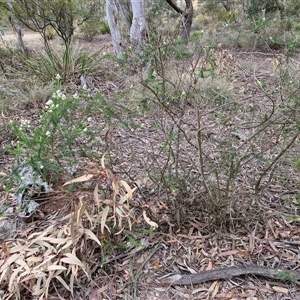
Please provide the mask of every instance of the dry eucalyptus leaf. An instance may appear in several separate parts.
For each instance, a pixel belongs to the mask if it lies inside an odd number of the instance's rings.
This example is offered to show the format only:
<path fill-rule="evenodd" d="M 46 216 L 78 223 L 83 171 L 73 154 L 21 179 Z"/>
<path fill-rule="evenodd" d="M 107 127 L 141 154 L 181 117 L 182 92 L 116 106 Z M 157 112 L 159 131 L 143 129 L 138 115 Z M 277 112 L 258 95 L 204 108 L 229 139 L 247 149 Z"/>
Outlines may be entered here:
<path fill-rule="evenodd" d="M 152 227 L 153 227 L 157 228 L 158 226 L 158 224 L 152 221 L 151 221 L 149 217 L 147 217 L 146 212 L 147 211 L 143 210 L 143 215 L 144 219 L 146 222 L 147 223 Z"/>
<path fill-rule="evenodd" d="M 101 165 L 104 170 L 105 168 L 105 161 L 104 163 L 106 153 L 105 152 L 101 158 Z"/>
<path fill-rule="evenodd" d="M 94 174 L 87 174 L 79 177 L 66 182 L 66 183 L 63 184 L 63 186 L 69 185 L 73 183 L 84 182 L 90 180 L 92 177 L 93 179 Z"/>
<path fill-rule="evenodd" d="M 132 191 L 132 190 L 128 184 L 123 180 L 120 180 L 119 182 L 126 190 L 128 198 L 126 199 L 131 200 L 133 196 Z"/>
<path fill-rule="evenodd" d="M 110 208 L 111 207 L 107 206 L 103 209 L 101 221 L 101 232 L 104 233 L 104 229 L 106 222 L 108 214 L 110 210 Z"/>
<path fill-rule="evenodd" d="M 101 244 L 99 240 L 94 233 L 90 230 L 86 228 L 84 228 L 83 231 L 83 233 L 87 235 L 88 237 L 89 235 L 89 238 L 93 240 L 97 243 L 98 243 L 99 246 L 101 246 Z"/>
<path fill-rule="evenodd" d="M 274 286 L 271 288 L 277 292 L 282 293 L 288 295 L 289 291 L 288 289 L 283 287 L 278 286 Z"/>
<path fill-rule="evenodd" d="M 52 266 L 48 266 L 47 270 L 49 271 L 62 270 L 67 270 L 67 268 L 61 265 L 50 265 Z"/>
<path fill-rule="evenodd" d="M 71 265 L 77 265 L 83 268 L 86 266 L 74 255 L 70 253 L 66 253 L 65 256 L 67 257 L 61 258 L 61 261 Z"/>

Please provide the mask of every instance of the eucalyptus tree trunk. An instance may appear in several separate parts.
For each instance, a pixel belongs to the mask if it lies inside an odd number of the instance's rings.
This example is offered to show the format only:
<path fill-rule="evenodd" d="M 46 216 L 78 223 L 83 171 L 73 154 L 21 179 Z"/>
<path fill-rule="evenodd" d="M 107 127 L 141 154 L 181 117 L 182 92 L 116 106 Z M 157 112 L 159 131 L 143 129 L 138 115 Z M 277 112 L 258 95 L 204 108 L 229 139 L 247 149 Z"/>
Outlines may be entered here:
<path fill-rule="evenodd" d="M 18 45 L 23 55 L 24 53 L 25 55 L 26 50 L 22 36 L 21 28 L 20 25 L 19 25 L 14 13 L 13 6 L 11 0 L 6 0 L 7 4 L 11 14 L 10 18 L 11 24 L 16 34 L 17 38 Z"/>
<path fill-rule="evenodd" d="M 141 54 L 142 54 L 143 36 L 143 35 L 145 28 L 146 22 L 145 15 L 144 0 L 131 0 L 132 14 L 132 23 L 130 29 L 130 41 L 136 53 Z"/>
<path fill-rule="evenodd" d="M 122 21 L 124 21 L 124 22 L 129 35 L 129 31 L 132 23 L 132 17 L 131 4 L 129 0 L 115 0 L 119 11 L 120 11 L 122 17 Z"/>
<path fill-rule="evenodd" d="M 129 41 L 135 52 L 141 54 L 142 50 L 141 50 L 143 43 L 143 35 L 146 24 L 145 11 L 144 4 L 144 0 L 106 0 L 106 15 L 108 24 L 110 29 L 114 51 L 116 56 L 120 58 L 122 52 L 124 52 Z"/>
<path fill-rule="evenodd" d="M 114 52 L 117 58 L 121 58 L 121 54 L 124 50 L 124 46 L 123 46 L 121 30 L 120 21 L 121 23 L 120 17 L 120 13 L 117 4 L 115 0 L 106 0 L 106 16 L 108 24 L 110 29 L 112 40 L 112 41 Z"/>

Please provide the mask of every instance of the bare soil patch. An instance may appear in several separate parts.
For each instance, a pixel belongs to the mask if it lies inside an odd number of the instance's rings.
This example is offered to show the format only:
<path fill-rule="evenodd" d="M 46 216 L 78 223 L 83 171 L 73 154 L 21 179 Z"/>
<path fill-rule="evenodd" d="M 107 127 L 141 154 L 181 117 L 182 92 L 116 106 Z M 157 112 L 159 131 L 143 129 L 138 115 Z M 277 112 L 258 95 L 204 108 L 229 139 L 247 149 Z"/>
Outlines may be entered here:
<path fill-rule="evenodd" d="M 92 41 L 87 41 L 79 36 L 75 36 L 74 41 L 85 48 L 92 51 L 96 51 L 101 50 L 104 46 L 108 52 L 107 47 L 110 43 L 111 39 L 110 35 L 99 35 L 94 37 Z M 23 33 L 23 39 L 25 46 L 30 50 L 38 51 L 42 51 L 44 48 L 43 40 L 40 34 L 31 31 L 25 30 Z M 15 47 L 17 40 L 15 33 L 11 31 L 7 31 L 3 36 L 3 40 L 8 46 L 11 45 Z M 63 44 L 61 40 L 57 37 L 54 37 L 54 39 L 49 41 L 50 45 L 56 48 L 61 48 Z"/>

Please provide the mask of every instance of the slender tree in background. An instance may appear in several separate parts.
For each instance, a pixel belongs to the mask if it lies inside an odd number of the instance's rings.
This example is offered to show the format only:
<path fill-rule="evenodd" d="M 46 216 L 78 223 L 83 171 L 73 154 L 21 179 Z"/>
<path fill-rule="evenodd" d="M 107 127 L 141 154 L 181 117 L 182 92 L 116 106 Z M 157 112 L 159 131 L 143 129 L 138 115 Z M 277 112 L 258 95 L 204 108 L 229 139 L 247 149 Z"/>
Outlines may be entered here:
<path fill-rule="evenodd" d="M 187 40 L 190 36 L 192 23 L 193 21 L 193 16 L 194 12 L 192 0 L 185 0 L 185 9 L 180 8 L 173 0 L 166 0 L 166 1 L 177 13 L 181 14 L 181 15 L 183 19 L 183 28 L 182 32 L 181 37 L 183 40 Z"/>
<path fill-rule="evenodd" d="M 26 49 L 25 48 L 25 47 L 22 36 L 21 28 L 15 15 L 13 8 L 12 1 L 10 0 L 6 0 L 7 7 L 9 8 L 10 12 L 10 22 L 17 36 L 18 45 L 22 53 L 24 54 Z"/>
<path fill-rule="evenodd" d="M 74 33 L 75 27 L 80 25 L 91 17 L 94 10 L 95 2 L 91 1 L 87 2 L 86 0 L 81 1 L 75 0 L 51 0 L 53 1 L 45 0 L 6 0 L 6 3 L 0 0 L 0 5 L 8 10 L 11 14 L 12 18 L 31 30 L 39 33 L 42 35 L 46 49 L 49 49 L 47 34 L 47 28 L 51 27 L 64 42 L 67 49 L 71 42 Z M 76 18 L 77 24 L 73 24 Z"/>
<path fill-rule="evenodd" d="M 230 12 L 231 10 L 231 5 L 229 0 L 216 0 L 216 2 L 222 4 L 224 8 L 225 8 L 227 12 Z"/>

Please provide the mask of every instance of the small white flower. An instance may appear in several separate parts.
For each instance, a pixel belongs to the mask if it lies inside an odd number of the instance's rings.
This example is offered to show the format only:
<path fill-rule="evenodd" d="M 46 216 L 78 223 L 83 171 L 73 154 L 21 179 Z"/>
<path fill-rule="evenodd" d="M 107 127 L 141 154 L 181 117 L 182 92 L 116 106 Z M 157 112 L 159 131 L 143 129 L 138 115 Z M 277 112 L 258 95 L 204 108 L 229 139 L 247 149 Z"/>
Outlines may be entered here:
<path fill-rule="evenodd" d="M 47 135 L 48 137 L 51 135 L 50 131 L 47 131 L 46 133 L 46 137 Z"/>
<path fill-rule="evenodd" d="M 78 99 L 79 97 L 78 93 L 76 92 L 73 96 L 74 99 Z"/>
<path fill-rule="evenodd" d="M 53 100 L 51 99 L 49 99 L 45 104 L 46 107 L 51 107 L 53 104 Z"/>
<path fill-rule="evenodd" d="M 83 90 L 87 90 L 87 86 L 85 85 L 83 85 Z"/>
<path fill-rule="evenodd" d="M 106 52 L 103 52 L 103 56 L 107 55 L 106 54 Z"/>
<path fill-rule="evenodd" d="M 53 107 L 56 108 L 60 107 L 59 106 L 59 104 L 57 104 Z"/>
<path fill-rule="evenodd" d="M 60 90 L 56 90 L 58 91 L 54 92 L 53 97 L 62 99 L 62 100 L 66 98 L 66 97 Z"/>
<path fill-rule="evenodd" d="M 21 124 L 26 125 L 27 124 L 27 120 L 26 119 L 22 119 L 21 122 Z"/>
<path fill-rule="evenodd" d="M 45 167 L 42 165 L 39 166 L 41 170 L 42 169 Z"/>
<path fill-rule="evenodd" d="M 57 80 L 60 80 L 61 78 L 60 74 L 57 74 L 56 77 Z"/>
<path fill-rule="evenodd" d="M 30 128 L 30 121 L 25 119 L 24 119 L 20 121 L 22 122 L 21 123 L 19 128 L 21 129 L 26 128 Z"/>
<path fill-rule="evenodd" d="M 83 132 L 87 132 L 87 128 L 86 126 L 83 130 Z"/>
<path fill-rule="evenodd" d="M 91 122 L 92 120 L 91 116 L 90 118 L 89 116 L 87 119 L 88 122 Z"/>

